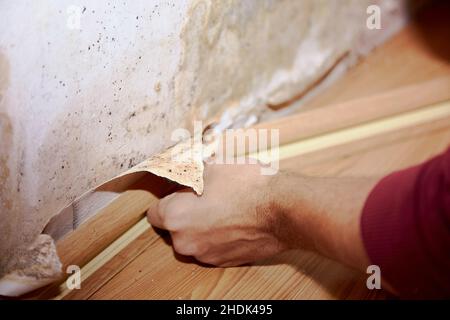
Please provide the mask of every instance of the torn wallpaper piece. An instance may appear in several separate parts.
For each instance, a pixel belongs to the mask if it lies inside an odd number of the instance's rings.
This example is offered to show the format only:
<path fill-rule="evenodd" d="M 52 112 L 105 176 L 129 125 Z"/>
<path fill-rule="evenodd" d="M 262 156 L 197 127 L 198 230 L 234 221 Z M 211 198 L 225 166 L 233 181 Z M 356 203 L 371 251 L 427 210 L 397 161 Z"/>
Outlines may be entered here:
<path fill-rule="evenodd" d="M 101 209 L 110 203 L 135 182 L 142 178 L 142 172 L 148 172 L 193 189 L 200 196 L 203 192 L 203 147 L 201 141 L 197 142 L 193 138 L 179 143 L 163 152 L 144 161 L 127 171 L 87 192 L 63 209 L 51 219 L 44 229 L 44 234 L 39 235 L 30 247 L 17 251 L 7 268 L 7 272 L 0 280 L 0 295 L 7 296 L 19 296 L 31 291 L 49 284 L 60 279 L 62 274 L 62 266 L 56 250 L 55 240 L 61 239 L 68 233 L 74 230 Z"/>

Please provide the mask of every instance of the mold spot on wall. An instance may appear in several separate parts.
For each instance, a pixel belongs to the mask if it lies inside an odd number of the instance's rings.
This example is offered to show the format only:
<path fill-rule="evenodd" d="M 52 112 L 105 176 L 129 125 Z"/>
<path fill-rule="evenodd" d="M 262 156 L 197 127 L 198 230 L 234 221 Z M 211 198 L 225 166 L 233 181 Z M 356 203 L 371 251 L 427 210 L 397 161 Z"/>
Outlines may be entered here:
<path fill-rule="evenodd" d="M 148 135 L 152 133 L 152 128 L 155 124 L 156 117 L 155 113 L 155 109 L 147 105 L 144 105 L 130 112 L 127 116 L 122 122 L 123 127 L 126 129 L 127 135 L 131 136 L 135 134 L 144 135 Z"/>
<path fill-rule="evenodd" d="M 154 87 L 154 91 L 158 93 L 161 91 L 161 82 L 157 81 L 159 82 L 155 83 Z"/>

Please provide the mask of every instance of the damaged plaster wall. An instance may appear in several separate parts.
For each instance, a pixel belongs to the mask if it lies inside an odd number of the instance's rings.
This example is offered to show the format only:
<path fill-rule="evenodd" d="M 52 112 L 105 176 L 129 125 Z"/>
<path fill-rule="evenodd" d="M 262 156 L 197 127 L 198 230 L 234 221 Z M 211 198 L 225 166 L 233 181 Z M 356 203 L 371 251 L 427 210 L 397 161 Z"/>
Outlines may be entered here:
<path fill-rule="evenodd" d="M 281 0 L 213 1 L 179 0 L 129 1 L 20 0 L 0 2 L 0 136 L 0 275 L 10 256 L 20 245 L 29 244 L 41 231 L 51 216 L 84 192 L 173 144 L 170 132 L 179 127 L 190 128 L 193 119 L 217 119 L 226 110 L 230 122 L 265 113 L 267 104 L 280 104 L 306 90 L 344 58 L 353 57 L 369 49 L 401 26 L 400 1 L 390 0 L 371 1 L 381 5 L 394 22 L 381 30 L 369 31 L 366 26 L 368 0 Z M 69 22 L 79 13 L 79 28 Z"/>

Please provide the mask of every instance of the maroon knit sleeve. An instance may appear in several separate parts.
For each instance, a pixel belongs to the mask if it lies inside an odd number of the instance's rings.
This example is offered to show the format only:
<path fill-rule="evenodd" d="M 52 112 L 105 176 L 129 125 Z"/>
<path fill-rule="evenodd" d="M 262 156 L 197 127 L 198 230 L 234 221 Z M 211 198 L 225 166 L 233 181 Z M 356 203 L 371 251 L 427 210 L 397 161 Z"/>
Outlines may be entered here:
<path fill-rule="evenodd" d="M 379 266 L 382 278 L 388 282 L 402 298 L 450 298 L 450 147 L 447 151 L 420 165 L 390 174 L 382 179 L 374 188 L 369 195 L 363 209 L 361 221 L 361 226 L 363 241 L 371 263 Z"/>

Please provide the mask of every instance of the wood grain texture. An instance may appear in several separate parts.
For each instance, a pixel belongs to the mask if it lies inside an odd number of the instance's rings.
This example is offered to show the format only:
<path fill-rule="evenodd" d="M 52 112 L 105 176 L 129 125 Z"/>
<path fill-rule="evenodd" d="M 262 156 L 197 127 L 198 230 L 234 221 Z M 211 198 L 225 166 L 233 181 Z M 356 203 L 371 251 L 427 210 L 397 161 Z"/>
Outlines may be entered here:
<path fill-rule="evenodd" d="M 61 298 L 68 299 L 87 299 L 127 266 L 132 261 L 156 241 L 157 241 L 159 237 L 153 230 L 147 229 L 138 236 L 135 240 L 128 244 L 125 248 L 115 255 L 113 259 L 107 260 L 105 264 L 98 269 L 94 271 L 92 275 L 88 276 L 86 280 L 83 280 L 83 290 L 73 290 L 62 296 Z"/>
<path fill-rule="evenodd" d="M 359 124 L 396 115 L 450 99 L 450 75 L 422 82 L 408 85 L 373 95 L 347 101 L 340 103 L 333 103 L 317 108 L 303 111 L 291 116 L 255 126 L 257 128 L 275 128 L 280 130 L 280 144 L 285 144 L 345 128 Z"/>
<path fill-rule="evenodd" d="M 384 134 L 388 135 L 392 132 L 398 131 L 405 128 L 413 128 L 422 124 L 438 121 L 444 118 L 450 118 L 450 100 L 441 103 L 391 117 L 378 120 L 342 129 L 329 133 L 301 140 L 285 145 L 280 146 L 278 153 L 281 160 L 290 157 L 313 152 L 344 144 L 352 143 L 358 140 L 369 138 L 375 136 Z"/>
<path fill-rule="evenodd" d="M 77 231 L 70 234 L 57 243 L 57 249 L 63 265 L 74 264 L 82 266 L 91 260 L 111 243 L 140 220 L 145 212 L 156 198 L 151 194 L 145 191 L 135 190 L 131 191 L 127 191 L 109 206 L 102 210 L 87 223 L 82 224 Z M 123 209 L 126 205 L 126 210 Z"/>

